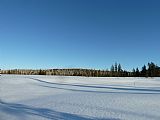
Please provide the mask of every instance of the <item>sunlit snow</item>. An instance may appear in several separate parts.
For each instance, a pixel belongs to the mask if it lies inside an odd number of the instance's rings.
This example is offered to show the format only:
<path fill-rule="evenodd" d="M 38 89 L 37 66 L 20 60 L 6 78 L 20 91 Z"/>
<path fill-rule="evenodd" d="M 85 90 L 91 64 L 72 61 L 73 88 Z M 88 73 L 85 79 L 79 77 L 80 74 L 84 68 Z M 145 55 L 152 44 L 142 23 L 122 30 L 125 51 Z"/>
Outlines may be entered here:
<path fill-rule="evenodd" d="M 0 78 L 0 120 L 160 120 L 160 78 L 109 78 L 75 77 L 54 76 L 12 75 L 2 75 Z"/>

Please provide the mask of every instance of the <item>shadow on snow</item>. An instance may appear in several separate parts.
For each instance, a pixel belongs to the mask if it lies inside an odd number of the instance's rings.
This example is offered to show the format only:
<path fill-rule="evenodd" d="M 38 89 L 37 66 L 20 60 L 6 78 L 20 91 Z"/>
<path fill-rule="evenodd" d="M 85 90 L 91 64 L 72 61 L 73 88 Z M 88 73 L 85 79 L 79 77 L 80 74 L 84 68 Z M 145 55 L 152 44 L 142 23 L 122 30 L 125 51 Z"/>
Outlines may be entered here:
<path fill-rule="evenodd" d="M 136 88 L 136 87 L 127 87 L 127 88 L 124 88 L 124 87 L 113 87 L 113 86 L 96 86 L 94 85 L 93 87 L 92 85 L 83 85 L 83 84 L 65 84 L 65 83 L 53 83 L 53 82 L 42 81 L 44 80 L 36 79 L 36 78 L 28 78 L 33 80 L 35 80 L 39 82 L 48 84 L 48 85 L 39 85 L 44 87 L 49 87 L 49 88 L 64 89 L 64 90 L 79 91 L 79 92 L 95 92 L 95 93 L 129 93 L 129 94 L 160 94 L 160 90 L 159 89 Z M 77 87 L 77 88 L 98 88 L 98 89 L 110 89 L 110 90 L 120 90 L 125 92 L 106 92 L 107 91 L 83 90 L 83 89 L 80 89 L 80 90 L 79 89 L 71 89 L 71 88 L 69 88 L 69 87 Z M 48 86 L 48 85 L 58 85 L 58 87 L 55 86 Z M 67 88 L 63 88 L 63 86 L 69 86 Z M 59 86 L 62 86 L 62 87 L 59 87 Z"/>
<path fill-rule="evenodd" d="M 16 118 L 21 120 L 22 119 L 24 120 L 28 118 L 26 117 L 32 116 L 36 116 L 51 120 L 119 120 L 121 119 L 107 118 L 109 119 L 105 118 L 106 119 L 91 118 L 77 115 L 68 113 L 60 112 L 49 109 L 44 108 L 40 108 L 28 106 L 22 104 L 8 103 L 4 102 L 0 100 L 0 114 L 3 113 L 11 115 Z M 5 118 L 3 119 L 5 120 L 7 119 Z M 0 118 L 2 119 L 4 118 Z"/>

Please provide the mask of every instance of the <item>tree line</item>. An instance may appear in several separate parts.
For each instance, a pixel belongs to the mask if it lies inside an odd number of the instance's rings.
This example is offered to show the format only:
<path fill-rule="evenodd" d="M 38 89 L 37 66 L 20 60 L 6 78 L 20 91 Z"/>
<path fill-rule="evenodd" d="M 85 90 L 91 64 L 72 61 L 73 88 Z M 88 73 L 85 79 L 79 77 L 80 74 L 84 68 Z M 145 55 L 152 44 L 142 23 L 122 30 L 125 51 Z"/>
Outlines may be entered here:
<path fill-rule="evenodd" d="M 155 64 L 152 62 L 147 64 L 147 67 L 145 64 L 140 70 L 137 66 L 136 70 L 134 67 L 132 71 L 128 71 L 123 69 L 122 68 L 121 64 L 119 64 L 116 62 L 115 64 L 111 66 L 110 70 L 104 70 L 86 69 L 44 69 L 35 70 L 29 69 L 20 69 L 4 70 L 0 70 L 0 73 L 3 74 L 13 74 L 30 75 L 52 75 L 69 76 L 78 76 L 95 77 L 160 77 L 160 67 Z"/>

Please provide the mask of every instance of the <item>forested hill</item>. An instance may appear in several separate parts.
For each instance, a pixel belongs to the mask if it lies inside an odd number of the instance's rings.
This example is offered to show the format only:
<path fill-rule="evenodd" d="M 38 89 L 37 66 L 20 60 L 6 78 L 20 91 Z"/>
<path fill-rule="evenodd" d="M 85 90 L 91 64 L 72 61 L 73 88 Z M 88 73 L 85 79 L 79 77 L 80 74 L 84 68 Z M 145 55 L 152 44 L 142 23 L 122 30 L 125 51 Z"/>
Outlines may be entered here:
<path fill-rule="evenodd" d="M 147 66 L 145 65 L 141 68 L 139 69 L 137 66 L 136 70 L 134 67 L 132 71 L 123 70 L 123 69 L 120 64 L 115 63 L 115 64 L 111 66 L 110 70 L 104 70 L 86 69 L 44 69 L 46 70 L 41 69 L 37 70 L 27 69 L 19 69 L 5 70 L 1 70 L 0 73 L 3 74 L 14 74 L 31 75 L 53 75 L 74 76 L 78 76 L 95 77 L 160 77 L 160 67 L 155 64 L 153 62 L 149 63 L 148 62 Z"/>

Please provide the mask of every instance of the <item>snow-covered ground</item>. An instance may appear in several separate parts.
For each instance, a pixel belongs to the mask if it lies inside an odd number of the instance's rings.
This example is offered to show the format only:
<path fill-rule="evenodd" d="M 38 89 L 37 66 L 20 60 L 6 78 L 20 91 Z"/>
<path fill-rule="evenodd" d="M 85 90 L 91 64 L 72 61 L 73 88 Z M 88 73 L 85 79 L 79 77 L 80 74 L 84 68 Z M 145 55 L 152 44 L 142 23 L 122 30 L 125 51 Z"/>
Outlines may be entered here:
<path fill-rule="evenodd" d="M 160 78 L 100 78 L 80 77 L 46 76 L 40 76 L 18 75 L 2 75 L 0 78 L 0 120 L 160 120 Z"/>

